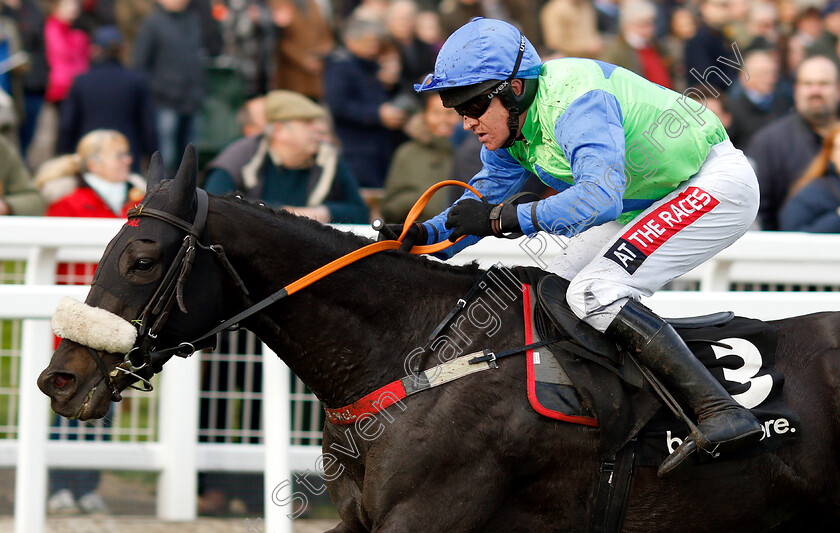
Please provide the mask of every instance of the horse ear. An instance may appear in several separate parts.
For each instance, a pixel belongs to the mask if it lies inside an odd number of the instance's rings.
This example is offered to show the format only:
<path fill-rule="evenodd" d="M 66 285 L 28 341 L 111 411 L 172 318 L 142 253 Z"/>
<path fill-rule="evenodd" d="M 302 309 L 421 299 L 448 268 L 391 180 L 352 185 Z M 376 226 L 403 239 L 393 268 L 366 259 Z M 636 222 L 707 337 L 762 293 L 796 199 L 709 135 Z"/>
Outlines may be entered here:
<path fill-rule="evenodd" d="M 149 166 L 147 178 L 147 190 L 151 190 L 155 186 L 164 179 L 164 172 L 161 154 L 159 151 L 155 151 L 151 156 Z"/>
<path fill-rule="evenodd" d="M 173 185 L 170 191 L 170 203 L 174 206 L 182 206 L 186 208 L 191 208 L 197 184 L 197 159 L 195 147 L 192 144 L 188 144 L 185 151 L 180 165 L 173 181 Z"/>

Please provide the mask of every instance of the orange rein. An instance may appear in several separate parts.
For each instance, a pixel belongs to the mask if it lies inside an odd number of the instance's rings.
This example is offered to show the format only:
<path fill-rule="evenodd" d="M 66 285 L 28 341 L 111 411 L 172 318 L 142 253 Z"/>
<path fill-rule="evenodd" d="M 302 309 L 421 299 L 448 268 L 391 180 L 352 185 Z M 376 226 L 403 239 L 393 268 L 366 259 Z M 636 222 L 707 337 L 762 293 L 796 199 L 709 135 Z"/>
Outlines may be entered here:
<path fill-rule="evenodd" d="M 431 198 L 440 188 L 451 185 L 456 185 L 468 189 L 481 198 L 481 194 L 474 188 L 468 184 L 454 180 L 446 180 L 431 186 L 416 202 L 407 215 L 401 235 L 395 240 L 380 241 L 366 246 L 343 256 L 323 266 L 291 283 L 284 288 L 289 296 L 338 270 L 350 264 L 363 258 L 385 250 L 398 249 L 412 225 L 423 210 Z M 410 249 L 410 254 L 423 254 L 434 253 L 445 249 L 455 243 L 446 241 L 430 245 L 414 246 Z M 457 242 L 464 238 L 463 236 L 454 242 Z"/>

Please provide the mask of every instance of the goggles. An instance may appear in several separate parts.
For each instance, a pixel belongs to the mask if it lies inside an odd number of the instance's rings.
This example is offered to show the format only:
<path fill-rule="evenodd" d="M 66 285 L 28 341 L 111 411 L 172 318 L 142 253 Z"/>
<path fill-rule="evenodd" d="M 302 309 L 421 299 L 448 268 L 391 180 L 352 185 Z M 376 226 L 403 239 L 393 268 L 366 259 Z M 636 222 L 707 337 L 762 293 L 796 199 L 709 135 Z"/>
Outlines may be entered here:
<path fill-rule="evenodd" d="M 509 82 L 503 81 L 492 89 L 476 96 L 469 100 L 452 108 L 462 117 L 468 117 L 474 119 L 478 119 L 485 114 L 493 99 Z"/>

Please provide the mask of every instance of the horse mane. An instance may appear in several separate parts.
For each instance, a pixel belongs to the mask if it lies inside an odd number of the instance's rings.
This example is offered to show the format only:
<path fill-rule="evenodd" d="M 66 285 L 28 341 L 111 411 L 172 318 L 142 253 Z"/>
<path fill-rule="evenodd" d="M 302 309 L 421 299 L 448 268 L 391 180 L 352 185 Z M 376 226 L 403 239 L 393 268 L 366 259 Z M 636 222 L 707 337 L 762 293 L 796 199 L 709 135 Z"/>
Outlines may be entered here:
<path fill-rule="evenodd" d="M 346 254 L 376 241 L 372 239 L 335 228 L 305 217 L 293 214 L 281 208 L 274 208 L 262 202 L 247 199 L 236 193 L 230 193 L 224 196 L 218 197 L 223 203 L 236 209 L 245 210 L 268 228 L 276 229 L 278 231 L 289 231 L 289 226 L 299 235 L 318 244 L 338 256 Z M 389 250 L 384 253 L 402 262 L 407 262 L 433 272 L 448 273 L 457 275 L 474 277 L 485 271 L 474 261 L 465 265 L 455 265 L 432 260 L 424 256 L 414 255 L 393 250 Z"/>

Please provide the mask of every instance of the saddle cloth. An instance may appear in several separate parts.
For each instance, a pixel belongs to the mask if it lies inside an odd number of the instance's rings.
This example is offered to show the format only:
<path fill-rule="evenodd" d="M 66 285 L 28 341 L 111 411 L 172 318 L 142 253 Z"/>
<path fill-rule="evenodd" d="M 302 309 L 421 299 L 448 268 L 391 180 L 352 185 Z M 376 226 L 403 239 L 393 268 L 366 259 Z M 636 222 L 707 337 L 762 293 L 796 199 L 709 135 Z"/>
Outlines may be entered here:
<path fill-rule="evenodd" d="M 629 359 L 623 365 L 599 356 L 572 342 L 567 336 L 562 342 L 526 351 L 527 391 L 530 404 L 539 414 L 558 420 L 600 428 L 602 457 L 610 457 L 637 434 L 636 463 L 642 465 L 656 466 L 681 443 L 689 429 L 652 395 L 635 366 Z M 728 455 L 726 459 L 748 456 L 775 449 L 793 442 L 800 430 L 800 420 L 783 400 L 784 377 L 775 366 L 777 331 L 773 326 L 758 320 L 736 317 L 727 323 L 715 326 L 677 330 L 698 358 L 723 385 L 735 400 L 751 410 L 763 426 L 764 436 L 756 447 Z M 523 284 L 526 343 L 565 337 L 548 320 L 531 285 Z M 684 412 L 694 419 L 692 410 L 682 403 Z"/>

